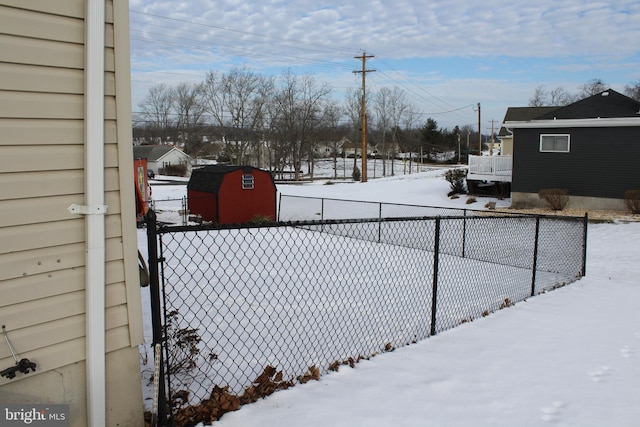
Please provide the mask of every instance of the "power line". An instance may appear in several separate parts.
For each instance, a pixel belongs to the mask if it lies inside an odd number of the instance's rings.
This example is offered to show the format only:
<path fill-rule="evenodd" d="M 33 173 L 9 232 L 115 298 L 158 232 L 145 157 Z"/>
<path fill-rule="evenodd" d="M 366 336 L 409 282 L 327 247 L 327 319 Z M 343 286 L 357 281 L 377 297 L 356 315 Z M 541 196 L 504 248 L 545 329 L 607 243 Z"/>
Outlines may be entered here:
<path fill-rule="evenodd" d="M 135 25 L 131 29 L 131 33 L 142 34 L 142 37 L 131 36 L 131 40 L 161 45 L 223 55 L 242 56 L 288 64 L 294 64 L 342 70 L 352 69 L 345 62 L 320 60 L 316 56 L 325 53 L 335 57 L 343 56 L 347 52 L 352 53 L 356 49 L 342 48 L 332 45 L 294 40 L 234 29 L 215 25 L 198 23 L 193 21 L 164 16 L 131 9 L 130 13 L 157 19 L 188 24 L 191 29 L 176 29 L 181 32 L 195 35 L 198 39 L 168 35 L 166 31 L 158 32 L 136 27 L 137 25 L 165 30 L 167 26 L 154 22 L 140 22 L 136 20 L 130 21 Z M 462 121 L 468 121 L 467 117 L 458 113 L 471 106 L 457 107 L 429 92 L 426 88 L 407 78 L 387 64 L 381 61 L 390 71 L 398 73 L 399 77 L 395 78 L 383 71 L 379 73 L 384 80 L 392 82 L 414 96 L 422 104 L 431 105 L 435 111 L 430 113 L 416 112 L 419 116 L 452 114 Z M 209 40 L 212 36 L 242 43 L 260 44 L 260 49 L 234 44 L 214 43 Z M 250 37 L 250 39 L 224 34 L 229 33 Z M 205 29 L 214 29 L 221 33 L 213 34 Z M 206 31 L 193 30 L 194 26 Z M 144 36 L 153 35 L 152 39 Z"/>

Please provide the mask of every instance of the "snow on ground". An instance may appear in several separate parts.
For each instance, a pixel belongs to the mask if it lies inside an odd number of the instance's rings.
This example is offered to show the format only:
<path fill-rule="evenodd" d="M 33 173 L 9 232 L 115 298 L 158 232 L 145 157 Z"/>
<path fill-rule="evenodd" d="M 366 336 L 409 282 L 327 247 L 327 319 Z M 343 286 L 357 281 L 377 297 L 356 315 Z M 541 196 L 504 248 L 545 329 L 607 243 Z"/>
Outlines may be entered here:
<path fill-rule="evenodd" d="M 638 426 L 640 418 L 640 224 L 599 224 L 590 226 L 587 277 L 564 288 L 531 299 L 486 317 L 445 332 L 416 344 L 360 362 L 355 369 L 343 368 L 338 372 L 323 376 L 319 381 L 297 386 L 225 415 L 217 424 L 222 427 L 251 426 L 365 426 L 369 427 L 384 426 L 576 426 Z"/>
<path fill-rule="evenodd" d="M 360 362 L 355 368 L 342 367 L 339 372 L 324 375 L 321 379 L 280 392 L 226 415 L 214 424 L 223 427 L 256 426 L 357 427 L 464 426 L 586 426 L 640 426 L 640 223 L 610 223 L 589 225 L 587 272 L 586 277 L 564 288 L 529 299 L 512 307 L 444 332 L 416 344 Z M 287 194 L 438 206 L 466 207 L 465 198 L 448 200 L 448 184 L 438 171 L 374 180 L 364 183 L 278 185 L 279 192 Z M 489 199 L 479 198 L 472 208 L 482 208 Z M 154 197 L 162 197 L 162 186 L 154 187 Z"/>

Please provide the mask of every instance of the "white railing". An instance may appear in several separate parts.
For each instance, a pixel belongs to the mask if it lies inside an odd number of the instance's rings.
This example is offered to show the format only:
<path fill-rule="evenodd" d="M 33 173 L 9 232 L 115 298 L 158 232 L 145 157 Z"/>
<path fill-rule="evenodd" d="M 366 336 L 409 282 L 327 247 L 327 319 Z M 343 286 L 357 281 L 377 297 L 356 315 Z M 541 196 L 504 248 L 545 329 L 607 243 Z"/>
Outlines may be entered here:
<path fill-rule="evenodd" d="M 469 171 L 467 179 L 498 181 L 511 181 L 512 169 L 512 156 L 477 156 L 469 155 Z"/>

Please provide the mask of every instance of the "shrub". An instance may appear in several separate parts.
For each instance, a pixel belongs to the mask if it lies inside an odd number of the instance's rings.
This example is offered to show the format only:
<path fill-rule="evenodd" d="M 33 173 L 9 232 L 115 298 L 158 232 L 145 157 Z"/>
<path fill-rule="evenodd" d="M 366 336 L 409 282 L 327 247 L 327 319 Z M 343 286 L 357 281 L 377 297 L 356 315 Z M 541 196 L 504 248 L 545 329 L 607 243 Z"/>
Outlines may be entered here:
<path fill-rule="evenodd" d="M 449 169 L 445 174 L 445 178 L 449 183 L 451 187 L 452 191 L 448 195 L 455 194 L 465 194 L 465 181 L 467 173 L 467 169 Z"/>
<path fill-rule="evenodd" d="M 271 216 L 267 215 L 259 214 L 257 214 L 251 218 L 249 222 L 255 224 L 261 224 L 273 222 L 273 218 Z"/>
<path fill-rule="evenodd" d="M 640 214 L 640 190 L 629 190 L 625 192 L 625 203 L 628 209 L 634 214 Z"/>
<path fill-rule="evenodd" d="M 538 194 L 540 199 L 542 199 L 548 204 L 551 209 L 556 211 L 564 209 L 568 201 L 569 197 L 568 193 L 568 189 L 562 188 L 549 188 L 545 189 L 541 189 Z"/>
<path fill-rule="evenodd" d="M 200 356 L 200 350 L 199 345 L 202 340 L 198 333 L 198 328 L 179 327 L 180 319 L 180 313 L 176 310 L 171 310 L 166 317 L 166 327 L 164 339 L 169 341 L 173 344 L 169 347 L 169 359 L 171 362 L 168 369 L 170 374 L 187 374 L 192 370 L 198 366 L 198 360 Z"/>
<path fill-rule="evenodd" d="M 352 173 L 352 177 L 354 181 L 360 181 L 361 179 L 361 173 L 360 169 L 356 166 L 355 165 Z"/>
<path fill-rule="evenodd" d="M 187 166 L 184 164 L 179 164 L 177 165 L 168 165 L 165 167 L 160 170 L 162 170 L 164 175 L 171 176 L 177 176 L 182 177 L 186 176 L 187 172 Z"/>

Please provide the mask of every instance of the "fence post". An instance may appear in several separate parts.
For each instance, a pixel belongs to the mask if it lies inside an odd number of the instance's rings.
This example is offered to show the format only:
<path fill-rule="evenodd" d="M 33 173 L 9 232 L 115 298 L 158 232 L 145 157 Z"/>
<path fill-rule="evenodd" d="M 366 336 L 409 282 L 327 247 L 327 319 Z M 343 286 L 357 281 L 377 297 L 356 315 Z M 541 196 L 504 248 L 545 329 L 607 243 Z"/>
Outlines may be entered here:
<path fill-rule="evenodd" d="M 162 349 L 162 324 L 160 298 L 159 273 L 158 266 L 159 262 L 157 246 L 157 224 L 155 212 L 150 208 L 145 218 L 147 230 L 148 260 L 150 290 L 151 312 L 154 354 L 158 343 Z M 160 351 L 160 372 L 158 386 L 158 403 L 157 424 L 161 426 L 167 424 L 167 409 L 165 387 L 165 383 L 164 364 L 162 360 L 162 351 Z"/>
<path fill-rule="evenodd" d="M 534 241 L 534 249 L 533 258 L 532 275 L 531 296 L 535 296 L 535 283 L 536 279 L 537 261 L 538 250 L 539 230 L 540 217 L 536 216 L 535 230 Z"/>
<path fill-rule="evenodd" d="M 379 203 L 379 207 L 378 226 L 378 243 L 382 242 L 381 241 L 381 233 L 382 215 L 382 203 Z"/>
<path fill-rule="evenodd" d="M 278 207 L 276 215 L 276 221 L 279 222 L 280 220 L 280 215 L 282 199 L 282 193 L 280 193 L 278 199 Z"/>
<path fill-rule="evenodd" d="M 431 321 L 430 336 L 436 335 L 437 305 L 437 297 L 438 275 L 439 253 L 440 227 L 440 219 L 438 216 L 435 220 L 434 252 L 433 267 L 432 294 Z"/>
<path fill-rule="evenodd" d="M 584 277 L 586 274 L 586 270 L 587 248 L 587 238 L 588 218 L 588 214 L 589 213 L 585 212 L 584 220 L 583 241 L 583 257 L 582 276 Z"/>
<path fill-rule="evenodd" d="M 325 199 L 323 198 L 321 198 L 321 221 L 324 221 L 324 203 Z"/>
<path fill-rule="evenodd" d="M 463 232 L 462 251 L 462 258 L 465 258 L 466 248 L 466 235 L 467 215 L 467 209 L 463 209 Z"/>

